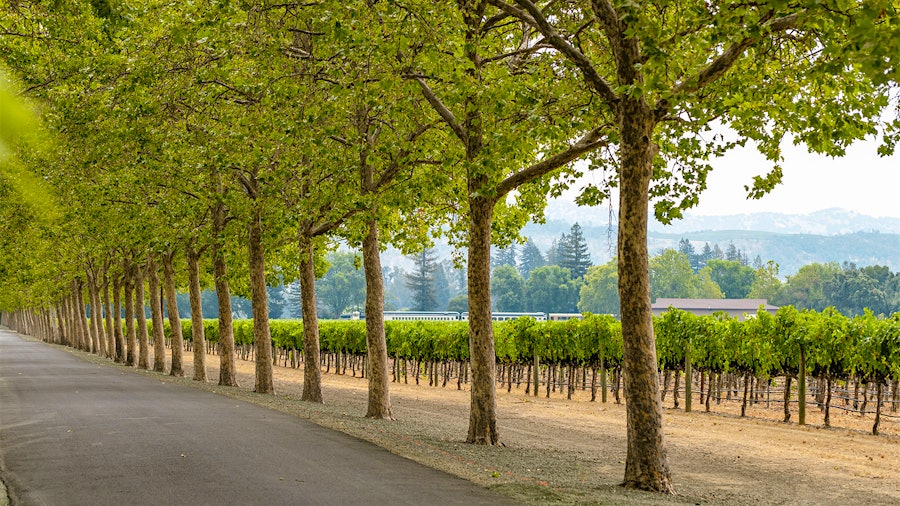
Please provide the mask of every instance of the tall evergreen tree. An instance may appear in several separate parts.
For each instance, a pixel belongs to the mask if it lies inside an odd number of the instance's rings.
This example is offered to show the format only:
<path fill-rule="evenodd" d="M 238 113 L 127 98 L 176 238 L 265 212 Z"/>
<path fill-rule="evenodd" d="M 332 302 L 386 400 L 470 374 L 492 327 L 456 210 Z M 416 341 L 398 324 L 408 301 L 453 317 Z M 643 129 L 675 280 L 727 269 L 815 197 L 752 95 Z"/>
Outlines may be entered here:
<path fill-rule="evenodd" d="M 411 290 L 412 294 L 411 309 L 417 311 L 433 311 L 438 309 L 437 302 L 437 292 L 435 284 L 436 257 L 433 248 L 426 248 L 414 257 L 415 264 L 413 272 L 406 275 L 405 286 Z"/>
<path fill-rule="evenodd" d="M 699 268 L 701 269 L 706 266 L 709 261 L 715 258 L 713 250 L 707 241 L 703 247 L 699 255 Z"/>
<path fill-rule="evenodd" d="M 505 265 L 516 267 L 517 253 L 515 243 L 511 243 L 510 245 L 504 248 L 497 248 L 492 258 L 492 269 Z"/>
<path fill-rule="evenodd" d="M 559 242 L 559 246 L 557 263 L 559 266 L 569 270 L 573 279 L 582 279 L 587 270 L 592 264 L 586 240 L 579 224 L 575 223 L 572 227 L 569 234 L 564 234 Z"/>
<path fill-rule="evenodd" d="M 523 278 L 527 279 L 532 271 L 547 264 L 547 262 L 544 256 L 539 249 L 530 238 L 527 238 L 519 255 L 519 270 Z"/>
<path fill-rule="evenodd" d="M 453 295 L 447 273 L 447 266 L 443 263 L 435 263 L 434 276 L 433 275 L 436 298 L 435 310 L 444 310 L 447 306 L 449 301 Z"/>
<path fill-rule="evenodd" d="M 697 253 L 695 248 L 689 240 L 683 237 L 679 242 L 678 246 L 678 250 L 686 255 L 693 271 L 696 273 L 703 267 L 702 263 L 705 264 L 702 260 L 701 255 Z"/>
<path fill-rule="evenodd" d="M 717 259 L 721 260 L 725 259 L 725 254 L 717 243 L 716 243 L 713 248 L 712 253 L 712 257 L 709 259 Z"/>
<path fill-rule="evenodd" d="M 559 256 L 560 242 L 566 238 L 566 234 L 563 234 L 561 240 L 554 239 L 551 244 L 546 254 L 546 265 L 558 265 L 559 260 Z"/>

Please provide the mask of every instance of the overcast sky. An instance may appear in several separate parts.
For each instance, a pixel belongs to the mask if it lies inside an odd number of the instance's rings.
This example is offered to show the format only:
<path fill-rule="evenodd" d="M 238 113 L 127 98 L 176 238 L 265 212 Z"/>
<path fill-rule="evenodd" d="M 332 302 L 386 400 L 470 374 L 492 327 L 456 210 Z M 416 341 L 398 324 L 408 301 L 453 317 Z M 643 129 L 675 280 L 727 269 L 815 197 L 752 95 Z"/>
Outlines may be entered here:
<path fill-rule="evenodd" d="M 805 148 L 791 145 L 784 148 L 783 183 L 759 201 L 747 200 L 744 186 L 752 184 L 752 177 L 766 172 L 770 164 L 752 148 L 737 149 L 713 163 L 715 170 L 709 174 L 708 188 L 701 197 L 699 206 L 691 210 L 690 214 L 709 215 L 761 212 L 779 212 L 795 214 L 805 214 L 827 208 L 844 208 L 868 216 L 900 218 L 900 155 L 884 158 L 877 155 L 877 142 L 869 141 L 852 145 L 844 158 L 832 158 L 808 153 Z"/>
<path fill-rule="evenodd" d="M 849 148 L 845 158 L 832 158 L 808 153 L 804 146 L 794 146 L 788 142 L 783 143 L 783 183 L 759 200 L 747 200 L 744 185 L 752 185 L 753 176 L 766 174 L 772 165 L 752 147 L 738 148 L 712 163 L 714 170 L 708 175 L 708 188 L 701 196 L 699 205 L 686 212 L 693 215 L 725 215 L 769 212 L 793 214 L 807 214 L 828 208 L 843 208 L 866 216 L 900 218 L 900 153 L 887 158 L 877 156 L 877 141 L 871 140 L 855 144 Z M 596 176 L 589 173 L 583 178 L 592 182 Z M 574 190 L 569 191 L 567 198 L 574 198 Z"/>

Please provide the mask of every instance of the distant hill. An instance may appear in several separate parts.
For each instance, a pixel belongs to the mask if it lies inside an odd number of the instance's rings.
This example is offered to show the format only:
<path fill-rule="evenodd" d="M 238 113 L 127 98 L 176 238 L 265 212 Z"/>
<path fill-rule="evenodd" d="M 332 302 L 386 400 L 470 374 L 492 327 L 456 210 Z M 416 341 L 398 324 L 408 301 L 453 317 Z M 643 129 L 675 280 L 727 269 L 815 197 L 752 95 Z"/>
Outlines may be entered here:
<path fill-rule="evenodd" d="M 771 213 L 725 216 L 691 216 L 667 226 L 654 222 L 649 225 L 648 246 L 652 256 L 665 248 L 675 248 L 682 237 L 690 240 L 698 251 L 708 242 L 712 246 L 717 243 L 724 250 L 731 241 L 752 260 L 759 255 L 763 261 L 773 260 L 779 264 L 781 276 L 793 275 L 801 266 L 814 262 L 853 262 L 860 266 L 873 265 L 885 265 L 895 272 L 900 271 L 900 218 L 875 218 L 839 209 L 829 209 L 806 215 L 792 215 Z M 521 235 L 530 237 L 542 251 L 546 252 L 553 241 L 568 232 L 575 221 L 581 225 L 589 246 L 593 263 L 598 264 L 608 261 L 616 252 L 616 222 L 610 222 L 609 207 L 581 208 L 570 202 L 551 201 L 546 213 L 547 222 L 543 224 L 528 224 Z M 393 250 L 388 250 L 383 260 L 385 266 L 396 265 L 408 269 L 411 263 Z M 439 257 L 448 257 L 451 249 L 445 244 L 436 244 Z"/>
<path fill-rule="evenodd" d="M 900 234 L 900 218 L 872 217 L 837 208 L 833 208 L 800 215 L 773 213 L 761 213 L 717 216 L 696 216 L 686 212 L 686 217 L 669 225 L 664 225 L 654 220 L 648 226 L 650 231 L 679 234 L 708 230 L 743 230 L 795 234 L 834 235 L 876 231 L 884 233 Z M 545 214 L 548 220 L 572 223 L 577 221 L 583 226 L 587 225 L 606 226 L 609 222 L 609 207 L 587 208 L 577 206 L 574 202 L 558 199 L 550 200 Z"/>

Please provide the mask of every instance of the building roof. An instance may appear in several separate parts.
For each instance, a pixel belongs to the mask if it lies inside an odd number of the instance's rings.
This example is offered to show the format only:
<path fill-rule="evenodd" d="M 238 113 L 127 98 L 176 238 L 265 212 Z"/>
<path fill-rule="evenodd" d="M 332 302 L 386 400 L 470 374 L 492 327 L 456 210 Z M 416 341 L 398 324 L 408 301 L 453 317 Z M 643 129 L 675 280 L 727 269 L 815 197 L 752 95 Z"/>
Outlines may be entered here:
<path fill-rule="evenodd" d="M 766 311 L 776 311 L 779 307 L 768 304 L 767 299 L 696 299 L 674 298 L 659 298 L 652 305 L 652 309 L 657 310 L 664 310 L 673 307 L 688 311 L 692 310 L 731 311 L 735 311 L 756 312 L 762 305 Z"/>

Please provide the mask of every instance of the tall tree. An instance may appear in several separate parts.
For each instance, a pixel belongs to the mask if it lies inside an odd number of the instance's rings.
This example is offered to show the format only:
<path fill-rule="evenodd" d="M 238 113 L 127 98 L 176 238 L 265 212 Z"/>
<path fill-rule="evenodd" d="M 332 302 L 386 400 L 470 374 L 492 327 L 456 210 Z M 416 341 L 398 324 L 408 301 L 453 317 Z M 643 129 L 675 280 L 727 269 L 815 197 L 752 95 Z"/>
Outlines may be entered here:
<path fill-rule="evenodd" d="M 421 2 L 415 33 L 430 35 L 404 53 L 411 58 L 408 77 L 418 83 L 425 98 L 455 142 L 445 150 L 449 167 L 456 167 L 455 214 L 465 217 L 451 231 L 467 249 L 470 352 L 472 375 L 468 442 L 478 444 L 501 444 L 496 420 L 495 349 L 491 317 L 490 262 L 492 228 L 496 228 L 495 241 L 514 235 L 530 215 L 546 204 L 547 177 L 605 143 L 600 141 L 607 124 L 588 128 L 579 121 L 585 102 L 570 94 L 568 86 L 558 86 L 563 68 L 554 65 L 541 48 L 538 34 L 522 25 L 503 22 L 507 15 L 483 1 L 465 0 L 452 5 Z M 507 202 L 508 193 L 519 190 L 514 203 Z M 447 60 L 448 46 L 457 57 Z"/>
<path fill-rule="evenodd" d="M 582 312 L 589 312 L 597 314 L 609 314 L 618 315 L 620 311 L 618 288 L 617 258 L 613 258 L 605 264 L 590 267 L 584 277 L 585 284 L 581 287 L 579 297 L 578 310 Z"/>
<path fill-rule="evenodd" d="M 493 269 L 491 280 L 491 289 L 493 297 L 493 310 L 505 312 L 520 312 L 526 307 L 526 303 L 524 295 L 525 281 L 513 265 L 503 265 Z"/>
<path fill-rule="evenodd" d="M 692 269 L 696 274 L 705 264 L 705 259 L 702 259 L 701 254 L 698 254 L 690 241 L 685 238 L 679 239 L 678 247 L 678 251 L 685 254 L 688 259 Z"/>
<path fill-rule="evenodd" d="M 519 255 L 518 263 L 521 275 L 527 279 L 532 271 L 537 268 L 546 265 L 547 261 L 544 257 L 540 250 L 530 238 L 526 238 L 526 241 L 523 246 Z"/>
<path fill-rule="evenodd" d="M 561 267 L 569 270 L 574 280 L 582 278 L 592 264 L 588 246 L 580 225 L 576 222 L 571 228 L 569 234 L 564 234 L 559 242 L 559 246 L 557 264 Z"/>
<path fill-rule="evenodd" d="M 735 129 L 741 139 L 752 138 L 776 166 L 766 177 L 757 177 L 749 194 L 759 197 L 780 181 L 780 142 L 787 131 L 815 151 L 839 155 L 850 141 L 874 132 L 887 97 L 885 68 L 892 68 L 892 54 L 879 47 L 874 57 L 866 50 L 864 71 L 882 82 L 871 86 L 858 67 L 845 62 L 859 44 L 897 33 L 889 21 L 897 9 L 887 0 L 869 2 L 841 1 L 825 6 L 812 1 L 787 4 L 781 2 L 710 4 L 694 2 L 648 6 L 610 0 L 576 3 L 487 0 L 541 33 L 546 44 L 553 46 L 599 103 L 595 125 L 614 119 L 617 147 L 614 158 L 598 165 L 618 174 L 619 204 L 618 249 L 628 433 L 625 486 L 673 493 L 664 435 L 650 303 L 647 227 L 651 195 L 656 199 L 655 214 L 664 221 L 679 217 L 684 209 L 695 205 L 709 169 L 705 159 L 732 146 L 727 143 L 705 141 L 703 132 L 714 119 Z M 854 29 L 858 18 L 867 19 L 870 31 Z M 597 202 L 597 192 L 588 192 L 587 200 Z"/>
<path fill-rule="evenodd" d="M 757 268 L 748 296 L 750 298 L 773 300 L 781 286 L 781 282 L 779 278 L 779 265 L 770 259 L 764 266 Z"/>
<path fill-rule="evenodd" d="M 835 262 L 823 264 L 814 263 L 801 267 L 796 274 L 788 277 L 771 302 L 777 305 L 792 305 L 799 309 L 810 309 L 818 311 L 824 310 L 829 304 L 824 291 L 826 283 L 841 272 L 840 266 Z"/>
<path fill-rule="evenodd" d="M 745 298 L 750 291 L 755 277 L 755 271 L 750 267 L 745 266 L 738 260 L 713 260 L 708 262 L 704 270 L 708 271 L 711 279 L 717 283 L 724 293 L 726 298 L 737 299 Z"/>
<path fill-rule="evenodd" d="M 413 257 L 414 267 L 412 272 L 407 274 L 405 284 L 412 291 L 412 302 L 411 309 L 415 311 L 433 311 L 439 309 L 437 305 L 437 297 L 434 274 L 436 267 L 436 256 L 433 248 L 425 248 Z"/>
<path fill-rule="evenodd" d="M 328 272 L 317 282 L 317 299 L 323 304 L 325 313 L 322 315 L 326 318 L 337 318 L 346 310 L 362 310 L 365 303 L 366 284 L 365 275 L 357 266 L 358 257 L 353 252 L 334 252 L 328 258 L 329 265 Z"/>
<path fill-rule="evenodd" d="M 581 280 L 573 279 L 569 270 L 556 265 L 550 265 L 534 269 L 525 284 L 525 298 L 527 302 L 527 310 L 537 312 L 557 312 L 570 313 L 577 312 L 577 305 L 582 284 Z"/>
<path fill-rule="evenodd" d="M 491 262 L 493 268 L 506 265 L 516 267 L 517 263 L 517 252 L 515 243 L 512 243 L 505 247 L 496 249 Z"/>

